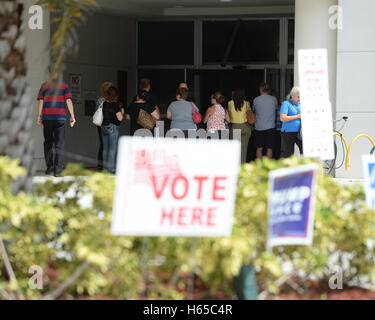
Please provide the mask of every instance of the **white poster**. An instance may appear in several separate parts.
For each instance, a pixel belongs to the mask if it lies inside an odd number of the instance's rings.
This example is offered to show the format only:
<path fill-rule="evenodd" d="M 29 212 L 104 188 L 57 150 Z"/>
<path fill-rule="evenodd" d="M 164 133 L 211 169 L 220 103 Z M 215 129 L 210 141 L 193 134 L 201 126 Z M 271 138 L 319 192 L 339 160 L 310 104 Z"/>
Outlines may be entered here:
<path fill-rule="evenodd" d="M 329 98 L 328 71 L 327 49 L 314 49 L 310 50 L 298 50 L 299 64 L 299 74 L 301 101 L 301 111 L 302 129 L 304 157 L 316 157 L 325 160 L 330 160 L 334 158 L 334 146 L 333 129 L 332 110 Z"/>
<path fill-rule="evenodd" d="M 375 210 L 375 156 L 373 155 L 363 155 L 362 158 L 363 167 L 364 171 L 366 198 L 366 202 L 368 207 L 374 210 Z"/>
<path fill-rule="evenodd" d="M 111 232 L 115 235 L 160 236 L 158 235 L 173 236 L 206 237 L 227 236 L 231 235 L 237 178 L 240 162 L 240 142 L 233 140 L 209 140 L 145 138 L 135 137 L 124 137 L 120 139 L 118 158 L 118 166 Z"/>

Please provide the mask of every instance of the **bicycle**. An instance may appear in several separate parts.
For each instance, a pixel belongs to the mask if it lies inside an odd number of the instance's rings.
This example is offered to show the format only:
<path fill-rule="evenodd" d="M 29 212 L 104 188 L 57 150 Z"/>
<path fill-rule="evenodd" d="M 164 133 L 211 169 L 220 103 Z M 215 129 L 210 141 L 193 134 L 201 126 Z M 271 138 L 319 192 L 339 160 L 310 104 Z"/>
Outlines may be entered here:
<path fill-rule="evenodd" d="M 375 151 L 375 142 L 371 137 L 366 134 L 360 134 L 354 138 L 349 147 L 348 150 L 345 163 L 345 168 L 348 172 L 349 170 L 351 165 L 350 160 L 350 154 L 352 147 L 357 140 L 362 137 L 367 138 L 372 145 L 372 148 L 370 152 L 371 156 Z"/>
<path fill-rule="evenodd" d="M 342 121 L 343 121 L 343 123 L 339 129 L 335 130 L 334 130 L 333 134 L 334 138 L 334 159 L 330 160 L 324 160 L 322 164 L 324 170 L 326 174 L 333 176 L 335 171 L 335 170 L 339 169 L 343 166 L 345 162 L 347 157 L 346 156 L 348 153 L 348 145 L 346 140 L 341 132 L 343 129 L 348 119 L 347 115 L 343 117 L 339 119 L 333 120 L 334 123 L 338 123 Z M 336 138 L 339 137 L 341 141 L 342 149 L 342 160 L 339 166 L 336 166 L 337 154 L 338 149 L 337 147 Z M 346 154 L 345 153 L 346 150 Z"/>

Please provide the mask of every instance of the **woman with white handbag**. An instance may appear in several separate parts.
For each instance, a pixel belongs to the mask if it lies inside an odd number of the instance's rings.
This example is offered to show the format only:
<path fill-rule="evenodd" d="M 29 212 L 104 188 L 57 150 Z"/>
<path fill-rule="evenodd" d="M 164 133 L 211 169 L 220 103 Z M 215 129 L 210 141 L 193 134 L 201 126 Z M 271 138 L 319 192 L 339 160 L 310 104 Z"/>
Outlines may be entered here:
<path fill-rule="evenodd" d="M 118 89 L 112 86 L 108 90 L 108 96 L 102 107 L 103 111 L 103 119 L 101 128 L 102 132 L 103 144 L 103 171 L 115 174 L 115 169 L 116 155 L 119 137 L 120 126 L 123 119 L 123 112 L 120 104 L 118 101 L 119 93 Z"/>
<path fill-rule="evenodd" d="M 110 82 L 104 82 L 101 87 L 101 96 L 98 98 L 96 106 L 97 106 L 96 111 L 93 117 L 93 122 L 97 127 L 97 128 L 99 139 L 100 145 L 99 143 L 98 157 L 98 161 L 97 166 L 100 171 L 103 169 L 103 139 L 101 130 L 101 126 L 103 121 L 103 104 L 106 100 L 106 98 L 108 94 L 108 89 L 114 85 Z"/>

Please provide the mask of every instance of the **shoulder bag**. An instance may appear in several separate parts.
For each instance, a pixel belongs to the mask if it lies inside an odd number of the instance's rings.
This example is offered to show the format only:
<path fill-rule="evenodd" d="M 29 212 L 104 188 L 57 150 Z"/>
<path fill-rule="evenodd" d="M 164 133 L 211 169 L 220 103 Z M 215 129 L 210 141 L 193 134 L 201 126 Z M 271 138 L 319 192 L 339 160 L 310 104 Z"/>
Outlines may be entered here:
<path fill-rule="evenodd" d="M 138 119 L 137 120 L 137 124 L 146 129 L 151 130 L 156 126 L 156 121 L 152 116 L 152 115 L 143 109 L 141 108 L 139 111 Z"/>
<path fill-rule="evenodd" d="M 256 121 L 256 114 L 254 110 L 251 109 L 246 112 L 247 121 L 251 126 L 255 125 Z"/>
<path fill-rule="evenodd" d="M 194 123 L 197 124 L 201 123 L 202 119 L 202 115 L 199 112 L 195 111 L 195 109 L 193 103 L 191 103 L 193 113 L 192 118 Z"/>
<path fill-rule="evenodd" d="M 97 126 L 101 126 L 103 122 L 104 118 L 103 111 L 103 105 L 105 101 L 106 100 L 103 100 L 96 111 L 93 116 L 93 123 Z"/>

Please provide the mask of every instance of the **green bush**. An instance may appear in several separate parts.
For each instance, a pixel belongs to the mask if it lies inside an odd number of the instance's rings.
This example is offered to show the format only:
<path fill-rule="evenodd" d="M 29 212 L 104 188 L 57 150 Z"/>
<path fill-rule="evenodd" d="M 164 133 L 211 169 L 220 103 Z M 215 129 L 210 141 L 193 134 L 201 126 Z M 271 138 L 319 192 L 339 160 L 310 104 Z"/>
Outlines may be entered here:
<path fill-rule="evenodd" d="M 375 237 L 374 225 L 375 215 L 365 205 L 363 188 L 359 186 L 345 187 L 339 185 L 329 177 L 319 174 L 314 239 L 311 247 L 284 246 L 274 248 L 272 252 L 266 252 L 267 226 L 268 177 L 270 170 L 310 163 L 314 160 L 290 158 L 280 161 L 264 160 L 242 166 L 239 175 L 233 233 L 231 237 L 217 238 L 115 237 L 110 234 L 110 227 L 115 177 L 105 174 L 85 171 L 79 166 L 69 166 L 64 174 L 72 177 L 57 181 L 49 180 L 39 184 L 35 195 L 12 194 L 10 187 L 12 180 L 24 172 L 17 162 L 0 157 L 0 221 L 2 238 L 7 241 L 7 250 L 18 281 L 19 289 L 26 298 L 37 299 L 57 288 L 82 267 L 83 273 L 64 292 L 74 297 L 82 295 L 97 296 L 109 296 L 115 299 L 135 299 L 143 292 L 147 298 L 180 299 L 186 296 L 186 274 L 194 270 L 213 295 L 218 289 L 233 296 L 232 279 L 244 264 L 252 263 L 257 271 L 258 284 L 272 292 L 278 292 L 274 282 L 284 274 L 283 266 L 287 264 L 297 280 L 306 285 L 311 282 L 303 281 L 308 277 L 327 284 L 330 275 L 329 262 L 346 266 L 345 284 L 359 276 L 367 276 L 369 282 L 374 279 L 374 257 L 371 242 Z M 44 271 L 44 288 L 40 290 L 30 290 L 28 268 L 33 265 L 40 265 Z M 0 291 L 16 292 L 15 285 L 8 282 L 2 260 L 0 262 Z M 345 265 L 345 259 L 349 260 L 349 266 Z M 147 287 L 142 280 L 147 279 Z"/>
<path fill-rule="evenodd" d="M 29 298 L 38 298 L 58 287 L 66 280 L 81 266 L 86 267 L 84 273 L 69 288 L 68 293 L 75 295 L 82 295 L 113 294 L 117 298 L 132 298 L 137 296 L 140 285 L 140 266 L 138 256 L 133 247 L 135 243 L 129 238 L 112 236 L 109 229 L 111 216 L 107 213 L 110 209 L 114 185 L 114 179 L 108 175 L 95 174 L 87 176 L 85 172 L 77 167 L 71 169 L 72 174 L 76 173 L 80 175 L 69 181 L 63 181 L 56 183 L 50 180 L 38 186 L 37 195 L 12 194 L 10 188 L 10 180 L 22 172 L 15 163 L 5 158 L 0 158 L 0 221 L 2 228 L 1 232 L 4 240 L 8 241 L 7 250 L 22 292 Z M 30 290 L 29 285 L 29 267 L 36 264 L 44 269 L 44 290 Z M 80 201 L 86 196 L 93 197 L 92 206 L 81 206 Z M 8 289 L 3 267 L 3 273 L 0 279 L 1 289 Z"/>
<path fill-rule="evenodd" d="M 266 253 L 267 214 L 268 188 L 268 174 L 272 170 L 315 162 L 313 160 L 305 159 L 290 158 L 278 162 L 269 160 L 259 161 L 253 164 L 248 164 L 243 166 L 239 175 L 239 184 L 237 193 L 236 206 L 235 228 L 240 229 L 243 236 L 250 238 L 247 243 L 247 250 L 252 253 L 248 261 L 253 263 L 258 270 L 258 277 L 272 292 L 278 292 L 273 282 L 283 274 L 282 265 L 288 264 L 296 277 L 301 279 L 301 285 L 310 283 L 305 281 L 308 276 L 326 285 L 331 275 L 329 265 L 341 266 L 344 270 L 344 285 L 349 284 L 354 280 L 358 280 L 360 276 L 368 276 L 367 283 L 373 283 L 374 277 L 374 251 L 371 244 L 375 237 L 375 230 L 374 225 L 375 217 L 374 212 L 366 207 L 364 191 L 362 185 L 344 186 L 340 185 L 320 170 L 318 181 L 318 188 L 313 241 L 312 246 L 284 246 L 273 248 L 272 254 Z"/>

